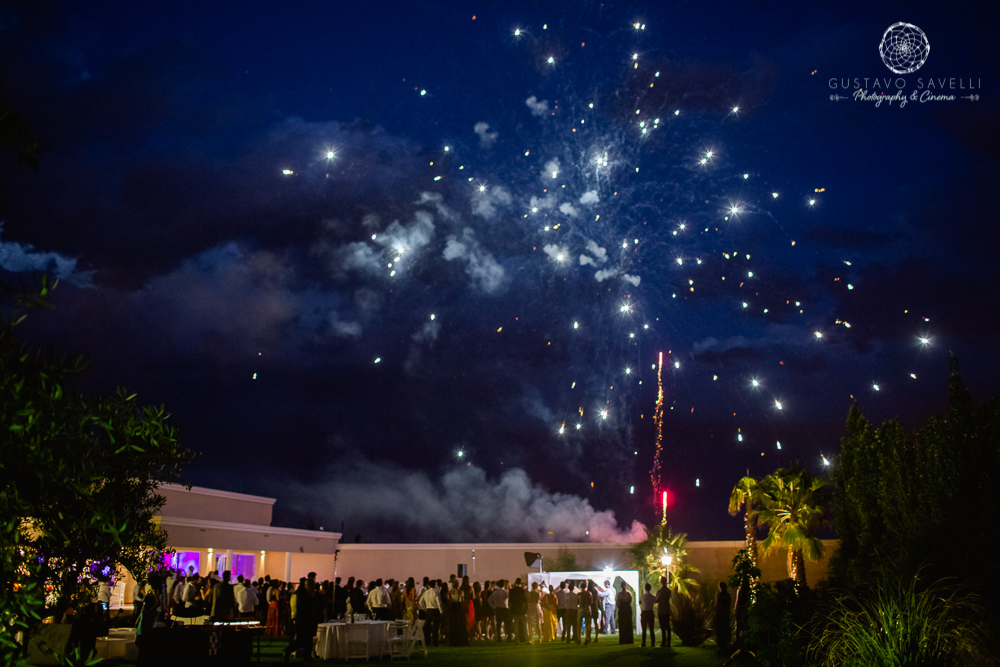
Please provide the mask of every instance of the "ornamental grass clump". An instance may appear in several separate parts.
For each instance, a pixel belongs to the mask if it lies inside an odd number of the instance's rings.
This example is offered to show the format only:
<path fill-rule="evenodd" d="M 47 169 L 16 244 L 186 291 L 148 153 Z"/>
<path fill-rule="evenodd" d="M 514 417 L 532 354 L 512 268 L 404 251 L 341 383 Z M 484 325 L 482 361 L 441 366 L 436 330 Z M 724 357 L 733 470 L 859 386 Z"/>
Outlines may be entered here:
<path fill-rule="evenodd" d="M 814 663 L 831 666 L 915 666 L 927 667 L 994 664 L 985 647 L 983 627 L 979 620 L 985 615 L 978 596 L 953 586 L 951 580 L 939 580 L 928 585 L 918 576 L 903 578 L 882 576 L 877 582 L 854 593 L 835 597 L 821 611 L 810 650 Z"/>
<path fill-rule="evenodd" d="M 678 638 L 683 646 L 701 646 L 711 634 L 712 608 L 697 594 L 691 595 L 675 594 L 672 606 L 672 616 L 671 627 L 673 632 Z"/>

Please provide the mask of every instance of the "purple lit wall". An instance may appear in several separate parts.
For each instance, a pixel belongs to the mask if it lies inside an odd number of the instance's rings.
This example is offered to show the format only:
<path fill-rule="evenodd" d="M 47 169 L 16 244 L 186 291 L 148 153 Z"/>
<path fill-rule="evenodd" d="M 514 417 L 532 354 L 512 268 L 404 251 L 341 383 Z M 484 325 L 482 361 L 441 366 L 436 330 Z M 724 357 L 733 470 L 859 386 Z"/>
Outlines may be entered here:
<path fill-rule="evenodd" d="M 234 554 L 233 558 L 232 579 L 235 581 L 240 574 L 246 578 L 253 578 L 255 573 L 255 556 L 251 554 Z"/>
<path fill-rule="evenodd" d="M 176 570 L 183 570 L 186 575 L 190 565 L 195 573 L 199 573 L 200 565 L 200 553 L 195 551 L 193 552 L 179 552 L 175 553 L 172 559 L 172 567 Z"/>

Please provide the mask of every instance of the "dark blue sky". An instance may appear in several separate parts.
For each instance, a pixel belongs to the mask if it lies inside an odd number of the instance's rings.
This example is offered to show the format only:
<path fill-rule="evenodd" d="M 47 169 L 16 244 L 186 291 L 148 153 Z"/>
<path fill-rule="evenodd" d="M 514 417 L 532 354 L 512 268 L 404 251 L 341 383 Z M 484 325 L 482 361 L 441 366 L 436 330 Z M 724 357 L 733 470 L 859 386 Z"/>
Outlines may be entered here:
<path fill-rule="evenodd" d="M 610 538 L 656 518 L 650 479 L 654 453 L 657 354 L 664 352 L 664 481 L 671 494 L 671 524 L 694 539 L 739 539 L 741 523 L 724 512 L 730 488 L 747 471 L 759 477 L 793 461 L 822 472 L 822 455 L 835 459 L 846 411 L 854 399 L 873 420 L 901 416 L 911 428 L 945 404 L 948 352 L 958 355 L 965 381 L 980 400 L 996 393 L 998 301 L 996 290 L 997 64 L 989 49 L 996 16 L 979 9 L 930 3 L 838 4 L 813 9 L 798 3 L 427 3 L 181 3 L 157 10 L 122 2 L 90 8 L 40 1 L 0 12 L 0 97 L 48 148 L 35 171 L 19 166 L 10 152 L 0 162 L 0 263 L 9 282 L 40 268 L 63 277 L 54 311 L 33 315 L 25 333 L 51 346 L 92 358 L 80 388 L 101 391 L 123 383 L 147 402 L 166 403 L 187 445 L 200 453 L 185 482 L 277 497 L 280 522 L 328 527 L 371 540 Z M 932 49 L 921 69 L 900 76 L 883 65 L 878 46 L 887 27 L 901 20 L 922 28 Z M 888 103 L 854 100 L 854 91 L 920 94 L 932 83 L 952 101 Z"/>

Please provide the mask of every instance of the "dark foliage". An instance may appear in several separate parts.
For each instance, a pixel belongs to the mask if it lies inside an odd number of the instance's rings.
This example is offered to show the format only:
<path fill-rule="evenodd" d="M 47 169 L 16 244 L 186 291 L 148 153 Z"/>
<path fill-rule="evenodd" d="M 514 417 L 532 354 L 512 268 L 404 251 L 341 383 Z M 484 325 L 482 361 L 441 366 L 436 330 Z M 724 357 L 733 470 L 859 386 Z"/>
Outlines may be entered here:
<path fill-rule="evenodd" d="M 801 585 L 798 592 L 792 578 L 777 582 L 774 586 L 764 583 L 757 584 L 755 602 L 748 611 L 747 629 L 739 640 L 756 656 L 757 663 L 763 667 L 787 667 L 807 664 L 806 653 L 810 638 L 803 629 L 813 616 L 817 603 L 817 597 L 810 588 Z"/>
<path fill-rule="evenodd" d="M 683 646 L 701 646 L 711 635 L 712 608 L 699 594 L 687 595 L 674 593 L 672 604 L 672 618 L 671 627 L 673 632 L 678 638 Z"/>
<path fill-rule="evenodd" d="M 1000 405 L 996 398 L 976 407 L 953 366 L 949 389 L 949 405 L 946 413 L 932 417 L 913 435 L 906 434 L 900 421 L 890 420 L 876 427 L 866 420 L 856 404 L 851 408 L 833 476 L 836 492 L 834 506 L 835 528 L 841 544 L 830 565 L 834 583 L 847 589 L 876 582 L 885 563 L 892 563 L 902 576 L 912 575 L 923 567 L 929 580 L 953 576 L 994 591 L 1000 583 L 992 551 L 982 547 L 995 541 L 995 523 L 984 518 L 1000 485 Z"/>
<path fill-rule="evenodd" d="M 29 349 L 19 338 L 17 327 L 23 316 L 16 311 L 0 322 L 0 505 L 0 665 L 15 662 L 22 647 L 13 639 L 17 631 L 29 632 L 40 621 L 46 601 L 50 607 L 45 613 L 59 616 L 70 606 L 77 608 L 92 595 L 97 579 L 123 568 L 140 577 L 153 567 L 166 541 L 166 533 L 151 521 L 165 499 L 154 493 L 160 481 L 174 481 L 191 454 L 181 448 L 164 407 L 139 407 L 125 390 L 102 396 L 84 396 L 66 387 L 67 376 L 82 369 L 82 361 L 70 364 L 56 357 Z M 21 304 L 45 299 L 50 288 L 43 279 L 41 289 L 29 299 L 16 299 Z M 50 589 L 49 599 L 45 600 L 45 586 Z"/>

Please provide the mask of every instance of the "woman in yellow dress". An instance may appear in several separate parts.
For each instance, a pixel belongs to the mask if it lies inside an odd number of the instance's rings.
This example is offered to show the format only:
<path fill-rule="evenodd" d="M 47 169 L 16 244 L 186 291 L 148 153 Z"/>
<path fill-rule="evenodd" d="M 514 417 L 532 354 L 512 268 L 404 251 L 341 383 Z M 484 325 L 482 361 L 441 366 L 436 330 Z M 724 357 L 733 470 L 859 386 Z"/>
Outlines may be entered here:
<path fill-rule="evenodd" d="M 542 643 L 547 643 L 553 641 L 557 631 L 557 620 L 558 600 L 551 585 L 547 592 L 541 598 L 541 603 L 543 614 L 541 629 Z"/>
<path fill-rule="evenodd" d="M 415 589 L 415 583 L 412 576 L 406 582 L 403 594 L 404 611 L 403 612 L 403 619 L 412 622 L 416 621 L 418 617 Z"/>

